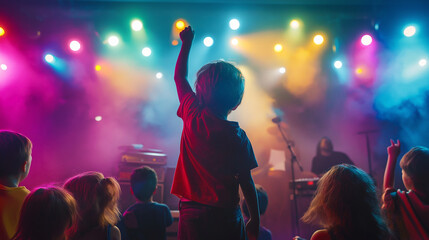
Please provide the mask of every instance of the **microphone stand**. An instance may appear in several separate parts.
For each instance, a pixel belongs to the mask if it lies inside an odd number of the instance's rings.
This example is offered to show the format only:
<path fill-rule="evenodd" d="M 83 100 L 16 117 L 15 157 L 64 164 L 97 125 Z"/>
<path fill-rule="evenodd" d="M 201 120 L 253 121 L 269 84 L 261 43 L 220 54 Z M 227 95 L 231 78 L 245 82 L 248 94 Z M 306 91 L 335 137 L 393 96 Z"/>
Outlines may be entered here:
<path fill-rule="evenodd" d="M 298 235 L 300 234 L 299 223 L 298 212 L 298 208 L 296 194 L 296 186 L 294 168 L 294 162 L 296 162 L 302 173 L 303 169 L 299 162 L 293 149 L 290 143 L 290 142 L 284 133 L 280 125 L 280 121 L 277 122 L 274 123 L 276 123 L 281 134 L 283 139 L 287 146 L 291 155 L 291 166 L 292 182 L 292 186 L 293 194 L 292 192 L 293 201 L 295 212 L 295 224 L 292 223 L 292 228 L 297 232 L 293 235 Z"/>

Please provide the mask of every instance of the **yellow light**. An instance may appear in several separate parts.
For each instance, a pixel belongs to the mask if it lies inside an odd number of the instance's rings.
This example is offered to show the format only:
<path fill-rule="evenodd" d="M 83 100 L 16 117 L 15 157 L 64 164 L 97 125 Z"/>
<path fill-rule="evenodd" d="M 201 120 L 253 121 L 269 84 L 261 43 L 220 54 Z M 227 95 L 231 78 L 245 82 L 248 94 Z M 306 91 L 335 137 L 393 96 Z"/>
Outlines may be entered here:
<path fill-rule="evenodd" d="M 179 19 L 176 23 L 176 28 L 179 30 L 183 30 L 185 28 L 185 24 L 184 21 L 180 20 Z"/>
<path fill-rule="evenodd" d="M 324 41 L 324 40 L 323 36 L 319 34 L 320 35 L 316 35 L 313 39 L 313 42 L 317 45 L 321 45 Z"/>
<path fill-rule="evenodd" d="M 293 19 L 290 23 L 290 27 L 294 29 L 295 29 L 299 28 L 299 24 L 300 25 L 298 21 L 294 19 L 294 21 Z"/>
<path fill-rule="evenodd" d="M 274 51 L 277 52 L 281 52 L 283 50 L 283 46 L 280 44 L 276 44 L 274 47 Z"/>
<path fill-rule="evenodd" d="M 237 46 L 239 42 L 237 38 L 233 38 L 231 41 L 231 44 L 236 46 L 236 44 Z"/>
<path fill-rule="evenodd" d="M 96 65 L 95 68 L 96 71 L 100 71 L 101 70 L 101 66 L 100 65 Z"/>
<path fill-rule="evenodd" d="M 5 34 L 5 30 L 1 27 L 0 28 L 0 36 L 3 36 Z"/>
<path fill-rule="evenodd" d="M 173 46 L 177 46 L 179 44 L 178 40 L 173 40 L 172 43 Z"/>
<path fill-rule="evenodd" d="M 359 75 L 363 73 L 363 68 L 359 67 L 360 68 L 357 68 L 355 72 L 357 72 L 355 73 Z"/>

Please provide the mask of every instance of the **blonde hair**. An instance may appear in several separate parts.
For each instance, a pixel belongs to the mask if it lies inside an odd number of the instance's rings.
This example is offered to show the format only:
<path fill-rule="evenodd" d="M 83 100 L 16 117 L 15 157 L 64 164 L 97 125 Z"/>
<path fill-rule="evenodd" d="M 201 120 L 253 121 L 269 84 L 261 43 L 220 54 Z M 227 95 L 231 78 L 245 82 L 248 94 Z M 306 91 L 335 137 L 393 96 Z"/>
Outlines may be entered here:
<path fill-rule="evenodd" d="M 72 236 L 78 236 L 94 228 L 101 227 L 106 227 L 109 225 L 115 225 L 119 219 L 120 213 L 118 206 L 118 202 L 121 190 L 118 182 L 113 178 L 104 178 L 104 174 L 97 172 L 85 172 L 68 179 L 64 185 L 64 188 L 71 192 L 77 201 L 80 217 L 80 218 L 73 230 Z"/>
<path fill-rule="evenodd" d="M 371 177 L 362 170 L 352 165 L 343 164 L 332 167 L 327 173 L 325 173 L 319 181 L 315 195 L 308 209 L 302 218 L 303 222 L 312 222 L 316 221 L 335 235 L 339 239 L 385 239 L 388 234 L 387 227 L 381 216 L 379 205 L 376 193 L 375 186 Z"/>
<path fill-rule="evenodd" d="M 70 228 L 75 222 L 77 218 L 77 207 L 75 199 L 66 190 L 56 187 L 42 187 L 31 192 L 26 198 L 23 204 L 17 232 L 13 239 L 38 240 L 55 240 L 64 239 L 66 234 Z"/>
<path fill-rule="evenodd" d="M 216 111 L 229 112 L 240 104 L 244 93 L 244 78 L 240 70 L 230 63 L 225 61 L 219 60 L 205 65 L 197 72 L 197 79 L 195 83 L 196 95 L 201 105 L 206 106 Z"/>

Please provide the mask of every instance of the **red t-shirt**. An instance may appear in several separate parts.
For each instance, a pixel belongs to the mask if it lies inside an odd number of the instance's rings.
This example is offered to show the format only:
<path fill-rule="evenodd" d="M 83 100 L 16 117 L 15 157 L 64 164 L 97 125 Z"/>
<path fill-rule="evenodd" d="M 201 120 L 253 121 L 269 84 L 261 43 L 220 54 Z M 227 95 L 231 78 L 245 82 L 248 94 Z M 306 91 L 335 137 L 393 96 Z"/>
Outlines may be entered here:
<path fill-rule="evenodd" d="M 215 115 L 207 108 L 203 108 L 199 106 L 197 98 L 193 92 L 189 92 L 184 96 L 177 113 L 182 118 L 184 125 L 181 140 L 180 153 L 176 169 L 171 192 L 181 198 L 185 198 L 203 204 L 220 207 L 234 207 L 238 205 L 239 201 L 238 189 L 239 185 L 238 180 L 238 173 L 248 171 L 258 166 L 257 164 L 251 144 L 245 132 L 239 127 L 238 123 L 221 119 Z"/>

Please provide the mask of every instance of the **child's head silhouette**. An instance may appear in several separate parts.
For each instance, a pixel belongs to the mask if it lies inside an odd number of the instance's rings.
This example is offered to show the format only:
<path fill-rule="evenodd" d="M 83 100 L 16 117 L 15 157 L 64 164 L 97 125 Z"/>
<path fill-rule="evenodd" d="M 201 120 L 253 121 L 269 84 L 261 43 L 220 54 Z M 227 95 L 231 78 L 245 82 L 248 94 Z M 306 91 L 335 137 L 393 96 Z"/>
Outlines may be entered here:
<path fill-rule="evenodd" d="M 425 147 L 418 146 L 413 148 L 408 152 L 404 155 L 400 162 L 400 166 L 403 171 L 403 180 L 404 184 L 407 189 L 411 189 L 423 195 L 424 197 L 429 198 L 429 177 L 428 173 L 429 169 L 429 149 Z"/>
<path fill-rule="evenodd" d="M 196 94 L 201 104 L 208 107 L 212 110 L 219 114 L 226 115 L 236 108 L 241 102 L 244 92 L 244 78 L 240 70 L 236 68 L 233 64 L 220 60 L 205 65 L 198 71 L 195 85 L 196 89 Z"/>

